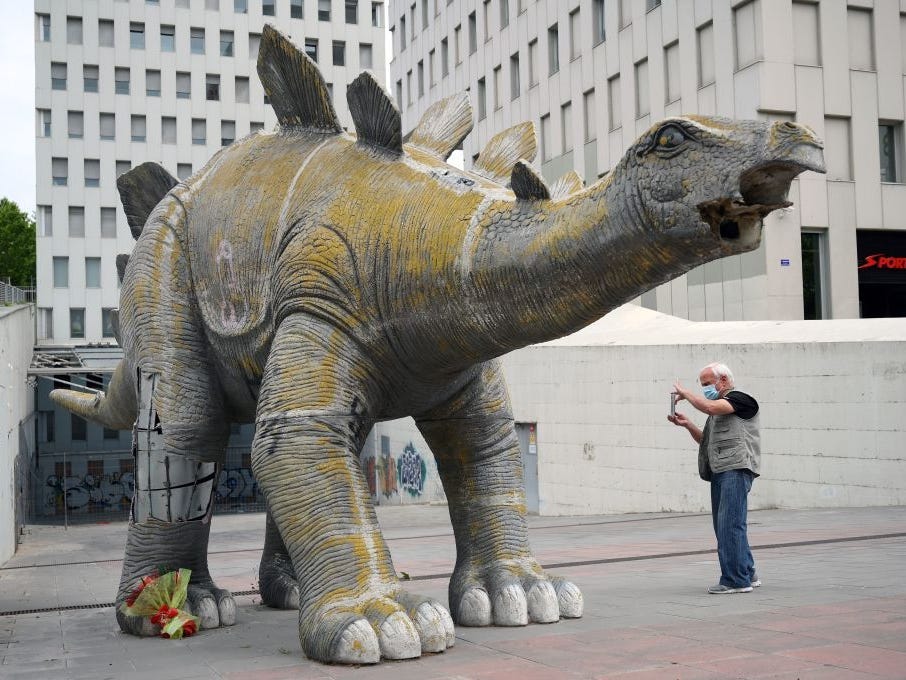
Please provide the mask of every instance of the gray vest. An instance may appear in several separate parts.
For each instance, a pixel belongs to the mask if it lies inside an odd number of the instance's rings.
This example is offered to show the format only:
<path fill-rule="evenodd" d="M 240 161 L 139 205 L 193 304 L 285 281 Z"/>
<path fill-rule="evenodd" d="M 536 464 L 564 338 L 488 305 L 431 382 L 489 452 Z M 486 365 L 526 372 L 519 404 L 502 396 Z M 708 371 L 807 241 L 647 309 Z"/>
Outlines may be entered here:
<path fill-rule="evenodd" d="M 701 478 L 707 481 L 711 479 L 712 474 L 734 469 L 748 469 L 757 477 L 760 473 L 760 450 L 759 413 L 747 421 L 733 413 L 725 415 L 709 416 L 704 427 L 699 448 L 698 464 Z"/>

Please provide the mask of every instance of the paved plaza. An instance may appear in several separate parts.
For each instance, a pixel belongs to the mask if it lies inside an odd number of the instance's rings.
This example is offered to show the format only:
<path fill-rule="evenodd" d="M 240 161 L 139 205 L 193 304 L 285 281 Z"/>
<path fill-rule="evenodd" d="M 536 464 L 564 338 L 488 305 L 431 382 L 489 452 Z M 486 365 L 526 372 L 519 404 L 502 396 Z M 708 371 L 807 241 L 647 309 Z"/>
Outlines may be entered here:
<path fill-rule="evenodd" d="M 750 536 L 763 586 L 750 594 L 708 595 L 706 589 L 718 580 L 710 516 L 675 514 L 530 518 L 532 544 L 543 566 L 580 584 L 586 601 L 583 619 L 516 628 L 457 628 L 456 645 L 445 653 L 369 667 L 328 666 L 306 660 L 298 644 L 295 613 L 264 608 L 255 592 L 264 521 L 263 514 L 216 516 L 211 539 L 211 571 L 220 584 L 240 594 L 237 625 L 178 641 L 133 638 L 118 632 L 111 606 L 119 576 L 126 525 L 120 522 L 68 528 L 30 526 L 15 557 L 0 570 L 0 678 L 217 678 L 268 679 L 393 678 L 397 680 L 539 678 L 767 678 L 812 679 L 906 678 L 906 506 L 823 510 L 767 510 L 750 513 Z M 447 578 L 454 562 L 454 545 L 445 506 L 379 507 L 378 512 L 397 570 L 412 577 L 411 589 L 446 601 Z"/>

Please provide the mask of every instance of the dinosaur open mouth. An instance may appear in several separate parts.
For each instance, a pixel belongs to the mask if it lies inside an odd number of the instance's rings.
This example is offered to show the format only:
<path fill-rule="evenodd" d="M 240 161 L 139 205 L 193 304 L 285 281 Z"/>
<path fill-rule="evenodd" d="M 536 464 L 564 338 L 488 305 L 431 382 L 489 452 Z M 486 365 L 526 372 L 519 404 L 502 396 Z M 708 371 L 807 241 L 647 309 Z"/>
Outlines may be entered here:
<path fill-rule="evenodd" d="M 764 217 L 775 210 L 789 207 L 793 204 L 787 199 L 791 182 L 799 174 L 808 168 L 798 163 L 777 161 L 763 164 L 746 171 L 739 177 L 739 191 L 732 196 L 727 196 L 703 202 L 697 206 L 701 217 L 710 227 L 713 234 L 722 242 L 734 243 L 739 246 L 757 245 Z"/>

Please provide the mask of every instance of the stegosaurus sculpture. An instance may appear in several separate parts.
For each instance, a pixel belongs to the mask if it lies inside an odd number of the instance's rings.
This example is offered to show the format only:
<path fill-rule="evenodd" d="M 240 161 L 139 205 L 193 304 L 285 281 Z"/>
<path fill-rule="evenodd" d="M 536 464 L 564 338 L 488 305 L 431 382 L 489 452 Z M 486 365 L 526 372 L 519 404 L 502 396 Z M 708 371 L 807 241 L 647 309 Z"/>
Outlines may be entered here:
<path fill-rule="evenodd" d="M 188 603 L 207 628 L 234 623 L 236 606 L 229 592 L 216 587 L 206 568 L 213 482 L 233 421 L 257 423 L 251 463 L 269 508 L 259 579 L 263 601 L 276 607 L 299 607 L 299 636 L 306 655 L 326 662 L 371 663 L 444 650 L 454 642 L 453 621 L 465 626 L 520 625 L 582 615 L 583 599 L 576 585 L 543 572 L 528 546 L 520 452 L 498 356 L 520 347 L 573 332 L 659 284 L 715 258 L 757 248 L 764 215 L 786 203 L 790 181 L 803 170 L 823 171 L 821 144 L 803 125 L 693 117 L 673 117 L 650 128 L 606 177 L 587 189 L 573 172 L 549 188 L 529 163 L 536 153 L 533 125 L 518 125 L 492 139 L 472 171 L 460 171 L 443 162 L 471 130 L 471 111 L 465 95 L 435 104 L 404 144 L 399 110 L 371 75 L 364 72 L 346 93 L 357 134 L 343 132 L 316 65 L 268 25 L 262 35 L 257 71 L 281 124 L 275 132 L 252 134 L 216 154 L 204 168 L 180 184 L 157 166 L 145 164 L 120 179 L 121 196 L 138 244 L 124 266 L 118 329 L 125 356 L 104 396 L 54 390 L 55 401 L 108 427 L 135 430 L 136 488 L 118 599 L 123 601 L 139 579 L 160 564 L 193 569 Z M 449 590 L 449 606 L 403 591 L 382 538 L 357 455 L 373 423 L 412 414 L 436 458 L 455 534 L 457 559 Z M 118 614 L 123 631 L 155 634 L 149 622 Z"/>

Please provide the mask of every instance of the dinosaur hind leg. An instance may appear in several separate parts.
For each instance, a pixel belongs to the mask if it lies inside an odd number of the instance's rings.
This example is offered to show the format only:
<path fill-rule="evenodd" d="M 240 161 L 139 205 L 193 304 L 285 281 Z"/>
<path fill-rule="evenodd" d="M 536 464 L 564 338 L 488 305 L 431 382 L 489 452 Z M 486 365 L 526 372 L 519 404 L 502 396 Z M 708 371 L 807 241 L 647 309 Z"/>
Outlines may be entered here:
<path fill-rule="evenodd" d="M 265 541 L 259 568 L 259 588 L 263 604 L 268 606 L 283 609 L 297 609 L 299 605 L 299 588 L 294 567 L 290 556 L 269 509 L 266 516 Z"/>

